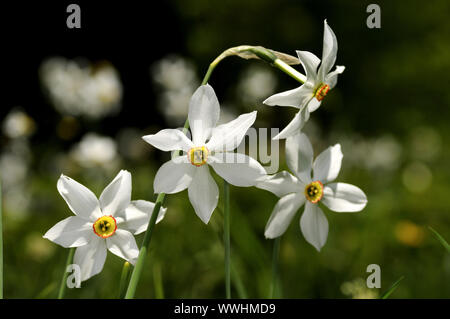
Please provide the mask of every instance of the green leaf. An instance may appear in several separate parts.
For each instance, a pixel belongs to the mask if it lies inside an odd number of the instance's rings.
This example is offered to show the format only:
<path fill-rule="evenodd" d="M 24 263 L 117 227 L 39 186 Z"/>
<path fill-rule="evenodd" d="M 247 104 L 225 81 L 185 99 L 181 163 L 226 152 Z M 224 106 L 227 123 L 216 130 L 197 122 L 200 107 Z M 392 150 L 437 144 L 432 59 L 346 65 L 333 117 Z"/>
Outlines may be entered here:
<path fill-rule="evenodd" d="M 399 284 L 404 278 L 404 276 L 401 276 L 388 290 L 381 295 L 380 299 L 387 299 L 395 290 Z"/>
<path fill-rule="evenodd" d="M 434 235 L 441 243 L 447 251 L 448 252 L 450 253 L 450 246 L 444 238 L 435 230 L 430 226 L 428 228 L 431 230 Z"/>

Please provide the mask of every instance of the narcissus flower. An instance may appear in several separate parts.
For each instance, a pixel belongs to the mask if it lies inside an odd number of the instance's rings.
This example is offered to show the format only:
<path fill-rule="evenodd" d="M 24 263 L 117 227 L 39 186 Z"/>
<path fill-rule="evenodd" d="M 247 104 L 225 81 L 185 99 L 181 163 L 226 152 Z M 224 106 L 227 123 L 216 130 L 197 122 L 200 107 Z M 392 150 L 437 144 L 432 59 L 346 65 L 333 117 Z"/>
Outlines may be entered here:
<path fill-rule="evenodd" d="M 257 187 L 271 192 L 280 197 L 273 210 L 265 230 L 265 238 L 275 238 L 281 236 L 286 230 L 298 210 L 305 204 L 305 208 L 300 220 L 300 226 L 305 239 L 319 251 L 325 244 L 328 233 L 328 221 L 318 204 L 322 203 L 334 212 L 359 212 L 367 205 L 367 198 L 363 191 L 357 187 L 346 183 L 332 183 L 336 178 L 340 170 L 343 156 L 339 143 L 323 151 L 313 162 L 313 150 L 310 142 L 305 134 L 301 133 L 290 137 L 286 141 L 286 160 L 288 166 L 295 176 L 285 171 L 267 177 L 265 181 L 258 183 Z"/>
<path fill-rule="evenodd" d="M 322 101 L 330 90 L 334 88 L 337 82 L 337 78 L 344 70 L 345 66 L 336 66 L 335 70 L 330 72 L 336 60 L 338 46 L 336 36 L 325 20 L 324 23 L 324 34 L 323 43 L 322 60 L 312 53 L 307 51 L 297 51 L 297 55 L 305 70 L 307 79 L 305 83 L 298 88 L 273 95 L 265 100 L 263 104 L 294 107 L 299 109 L 293 120 L 273 139 L 284 139 L 299 132 L 309 118 L 310 113 L 318 109 Z"/>
<path fill-rule="evenodd" d="M 146 142 L 163 151 L 181 151 L 185 152 L 183 156 L 175 157 L 161 166 L 156 175 L 154 182 L 154 189 L 156 193 L 166 193 L 170 194 L 182 191 L 187 188 L 190 201 L 197 215 L 204 223 L 208 223 L 213 212 L 217 205 L 219 194 L 217 185 L 209 172 L 209 165 L 223 178 L 232 185 L 244 187 L 253 186 L 266 175 L 264 168 L 254 159 L 246 155 L 232 152 L 241 142 L 250 126 L 254 123 L 256 116 L 256 111 L 241 115 L 228 123 L 216 126 L 219 119 L 220 109 L 219 103 L 213 89 L 210 85 L 202 85 L 196 91 L 190 100 L 188 117 L 192 135 L 192 141 L 182 132 L 176 129 L 164 129 L 153 135 L 149 135 L 142 137 Z"/>
<path fill-rule="evenodd" d="M 137 259 L 139 252 L 134 236 L 145 231 L 154 207 L 154 203 L 142 200 L 131 201 L 131 174 L 123 169 L 104 190 L 99 199 L 87 188 L 69 177 L 61 175 L 57 184 L 57 189 L 75 215 L 62 220 L 50 229 L 43 237 L 48 239 L 66 248 L 77 247 L 74 257 L 74 263 L 80 266 L 81 272 L 81 280 L 84 281 L 101 272 L 106 259 L 107 250 L 133 264 Z M 157 223 L 163 219 L 166 209 L 162 208 L 159 213 Z"/>

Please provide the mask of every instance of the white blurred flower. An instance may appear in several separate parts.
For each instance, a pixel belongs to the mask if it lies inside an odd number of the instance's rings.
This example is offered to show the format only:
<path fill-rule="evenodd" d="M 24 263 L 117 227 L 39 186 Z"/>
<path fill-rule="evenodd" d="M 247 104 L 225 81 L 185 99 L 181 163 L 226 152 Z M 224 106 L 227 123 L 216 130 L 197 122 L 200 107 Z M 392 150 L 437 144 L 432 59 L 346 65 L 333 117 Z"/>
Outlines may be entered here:
<path fill-rule="evenodd" d="M 251 65 L 243 74 L 238 84 L 238 91 L 239 95 L 244 102 L 250 103 L 254 103 L 269 95 L 273 93 L 276 87 L 277 83 L 276 78 L 271 70 L 260 66 L 255 65 Z"/>
<path fill-rule="evenodd" d="M 18 109 L 13 109 L 8 113 L 3 122 L 2 128 L 5 135 L 11 138 L 15 138 L 26 137 L 30 135 L 34 132 L 35 128 L 35 123 L 33 119 L 25 112 Z"/>
<path fill-rule="evenodd" d="M 85 67 L 76 62 L 59 57 L 57 58 L 51 58 L 43 62 L 40 68 L 40 75 L 41 81 L 48 94 L 51 101 L 55 108 L 64 115 L 70 115 L 77 116 L 81 115 L 93 118 L 99 118 L 115 112 L 119 110 L 122 94 L 122 87 L 117 70 L 110 63 L 103 63 L 96 65 L 88 63 Z"/>
<path fill-rule="evenodd" d="M 397 169 L 400 163 L 402 152 L 402 147 L 395 137 L 388 135 L 384 135 L 379 137 L 370 139 L 366 139 L 351 137 L 340 137 L 341 143 L 348 151 L 346 155 L 347 161 L 350 165 L 354 165 L 359 167 L 363 167 L 376 172 L 379 173 L 380 169 L 390 171 Z"/>
<path fill-rule="evenodd" d="M 74 146 L 70 153 L 70 156 L 81 165 L 87 167 L 101 166 L 105 166 L 111 163 L 116 160 L 118 155 L 116 142 L 112 138 L 98 135 L 94 133 L 87 133 L 82 139 L 79 143 Z"/>
<path fill-rule="evenodd" d="M 404 169 L 402 173 L 402 180 L 404 185 L 410 192 L 415 193 L 422 193 L 430 187 L 432 183 L 433 175 L 429 167 L 423 163 L 419 162 L 415 162 L 408 164 Z"/>
<path fill-rule="evenodd" d="M 341 286 L 341 292 L 345 295 L 349 296 L 353 299 L 377 299 L 379 296 L 378 291 L 374 289 L 369 289 L 366 284 L 365 280 L 361 278 L 358 278 L 352 281 L 344 282 Z"/>
<path fill-rule="evenodd" d="M 152 78 L 154 82 L 159 88 L 158 107 L 165 117 L 169 124 L 174 125 L 182 125 L 188 114 L 188 106 L 191 96 L 198 86 L 199 81 L 195 71 L 194 65 L 185 59 L 175 55 L 170 55 L 155 63 L 152 67 L 151 72 Z"/>

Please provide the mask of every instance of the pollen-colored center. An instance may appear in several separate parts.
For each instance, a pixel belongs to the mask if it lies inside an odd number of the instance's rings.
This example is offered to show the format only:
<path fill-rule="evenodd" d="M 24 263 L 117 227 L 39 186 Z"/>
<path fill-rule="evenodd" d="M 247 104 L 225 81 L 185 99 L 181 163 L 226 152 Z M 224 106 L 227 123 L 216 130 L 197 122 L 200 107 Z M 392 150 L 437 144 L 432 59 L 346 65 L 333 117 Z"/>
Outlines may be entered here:
<path fill-rule="evenodd" d="M 323 184 L 319 181 L 314 181 L 306 186 L 304 191 L 306 199 L 312 203 L 314 203 L 314 204 L 318 202 L 322 199 L 323 195 Z"/>
<path fill-rule="evenodd" d="M 103 216 L 99 218 L 98 218 L 94 224 L 93 225 L 93 229 L 95 234 L 102 238 L 107 238 L 111 236 L 116 232 L 117 228 L 117 224 L 115 218 L 112 216 Z"/>
<path fill-rule="evenodd" d="M 203 165 L 207 162 L 208 154 L 208 149 L 204 146 L 200 146 L 202 147 L 196 147 L 192 148 L 189 150 L 187 155 L 190 162 L 194 165 L 198 167 Z"/>
<path fill-rule="evenodd" d="M 322 101 L 323 99 L 327 94 L 330 89 L 329 85 L 325 84 L 321 84 L 316 91 L 315 96 L 318 101 Z"/>

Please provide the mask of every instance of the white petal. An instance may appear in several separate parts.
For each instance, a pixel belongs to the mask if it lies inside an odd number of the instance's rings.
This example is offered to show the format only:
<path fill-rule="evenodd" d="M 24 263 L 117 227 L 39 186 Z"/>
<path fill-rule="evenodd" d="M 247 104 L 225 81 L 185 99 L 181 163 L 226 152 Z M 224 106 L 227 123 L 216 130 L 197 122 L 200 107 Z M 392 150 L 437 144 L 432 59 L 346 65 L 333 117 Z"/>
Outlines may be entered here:
<path fill-rule="evenodd" d="M 219 195 L 219 191 L 216 183 L 210 174 L 208 165 L 203 165 L 197 169 L 194 179 L 190 185 L 188 189 L 188 193 L 190 201 L 198 217 L 206 224 L 208 223 L 212 214 L 214 210 L 217 206 Z"/>
<path fill-rule="evenodd" d="M 305 197 L 300 194 L 296 193 L 292 193 L 285 196 L 280 199 L 275 206 L 272 212 L 268 222 L 265 229 L 265 237 L 270 239 L 275 238 L 281 236 L 285 232 L 289 225 L 299 208 L 303 205 L 305 201 Z"/>
<path fill-rule="evenodd" d="M 312 86 L 308 82 L 297 88 L 283 92 L 275 94 L 266 99 L 263 103 L 272 106 L 276 105 L 281 106 L 286 106 L 300 108 L 304 106 L 312 97 L 314 93 Z"/>
<path fill-rule="evenodd" d="M 77 216 L 86 220 L 94 221 L 101 216 L 100 206 L 98 200 L 94 194 L 87 188 L 69 177 L 62 174 L 57 183 L 57 188 L 62 197 L 63 197 L 71 210 Z"/>
<path fill-rule="evenodd" d="M 340 144 L 337 144 L 328 148 L 320 154 L 315 160 L 313 166 L 314 175 L 313 180 L 319 180 L 324 184 L 333 181 L 338 176 L 341 166 L 343 156 Z"/>
<path fill-rule="evenodd" d="M 104 189 L 99 199 L 103 215 L 110 215 L 114 216 L 117 214 L 121 214 L 130 203 L 131 199 L 132 184 L 131 179 L 131 174 L 125 170 L 121 170 L 111 183 Z"/>
<path fill-rule="evenodd" d="M 76 216 L 71 216 L 59 222 L 46 232 L 43 237 L 53 242 L 66 248 L 73 247 L 77 247 L 82 246 L 88 243 L 91 236 L 93 234 L 92 223 Z"/>
<path fill-rule="evenodd" d="M 323 212 L 317 204 L 313 204 L 307 201 L 305 207 L 304 213 L 302 215 L 300 220 L 300 224 L 301 230 L 306 240 L 312 245 L 313 245 L 319 252 L 326 242 L 328 233 L 328 222 L 326 217 Z"/>
<path fill-rule="evenodd" d="M 193 143 L 196 145 L 202 145 L 211 135 L 211 131 L 216 126 L 220 113 L 220 108 L 218 100 L 213 89 L 210 85 L 206 84 L 199 87 L 194 93 L 189 104 L 189 112 L 188 117 L 191 130 Z"/>
<path fill-rule="evenodd" d="M 357 212 L 362 210 L 366 206 L 367 202 L 367 198 L 363 191 L 359 188 L 353 185 L 345 183 L 334 183 L 324 186 L 324 193 L 323 197 L 321 201 L 331 210 L 338 212 Z"/>
<path fill-rule="evenodd" d="M 303 107 L 300 111 L 297 112 L 291 122 L 279 133 L 272 139 L 277 140 L 287 138 L 298 133 L 300 133 L 300 131 L 308 120 L 309 120 L 309 112 L 307 107 Z"/>
<path fill-rule="evenodd" d="M 336 58 L 338 47 L 336 36 L 325 20 L 324 23 L 324 34 L 323 41 L 322 62 L 319 68 L 318 75 L 320 82 L 324 82 L 326 76 L 329 72 L 333 66 L 336 60 Z"/>
<path fill-rule="evenodd" d="M 345 68 L 345 66 L 336 66 L 336 69 L 332 72 L 326 75 L 325 82 L 325 83 L 329 85 L 330 89 L 332 89 L 336 86 L 337 80 L 338 75 L 344 72 Z"/>
<path fill-rule="evenodd" d="M 308 102 L 307 107 L 307 108 L 310 113 L 315 111 L 316 110 L 320 107 L 322 101 L 317 100 L 317 99 L 318 98 L 314 97 Z"/>
<path fill-rule="evenodd" d="M 295 135 L 291 136 L 286 139 L 285 149 L 286 155 L 286 161 L 289 168 L 302 182 L 306 184 L 311 182 L 311 174 L 313 159 L 313 149 L 309 139 L 304 133 L 300 133 Z"/>
<path fill-rule="evenodd" d="M 136 243 L 134 236 L 128 231 L 121 229 L 117 229 L 115 233 L 110 237 L 106 238 L 106 242 L 108 250 L 114 254 L 126 260 L 134 265 L 136 261 L 139 254 L 139 249 Z"/>
<path fill-rule="evenodd" d="M 299 59 L 303 66 L 306 72 L 308 83 L 310 80 L 313 84 L 314 83 L 316 82 L 317 72 L 317 68 L 320 64 L 320 60 L 317 56 L 310 52 L 306 51 L 302 51 L 296 50 Z"/>
<path fill-rule="evenodd" d="M 290 174 L 290 173 L 286 171 L 282 171 L 274 175 L 270 175 L 261 182 L 257 183 L 255 187 L 266 190 L 271 192 L 279 197 L 282 197 L 288 194 L 301 191 L 305 188 L 305 185 L 294 176 Z"/>
<path fill-rule="evenodd" d="M 159 169 L 155 177 L 154 182 L 154 192 L 157 193 L 162 193 L 162 192 L 170 194 L 179 192 L 187 188 L 191 182 L 195 171 L 196 167 L 189 162 L 185 160 L 184 156 L 180 156 L 169 161 L 162 165 Z"/>
<path fill-rule="evenodd" d="M 243 187 L 254 186 L 265 178 L 266 172 L 259 162 L 244 154 L 236 153 L 218 153 L 210 157 L 212 159 L 208 162 L 214 169 L 216 173 L 226 180 L 230 184 Z"/>
<path fill-rule="evenodd" d="M 152 215 L 155 204 L 151 202 L 142 200 L 137 200 L 135 201 L 131 201 L 130 205 L 125 209 L 124 213 L 121 217 L 121 222 L 118 221 L 118 226 L 122 229 L 132 232 L 135 236 L 147 230 L 148 223 Z M 156 223 L 158 223 L 164 218 L 167 208 L 161 207 L 159 211 L 158 216 Z"/>
<path fill-rule="evenodd" d="M 155 134 L 151 135 L 147 135 L 142 137 L 146 142 L 155 147 L 163 151 L 167 151 L 180 150 L 187 151 L 194 146 L 191 140 L 189 140 L 187 136 L 181 131 L 177 129 L 164 129 Z"/>
<path fill-rule="evenodd" d="M 218 152 L 233 151 L 241 142 L 249 128 L 255 121 L 257 112 L 255 111 L 249 113 L 243 114 L 231 121 L 225 124 L 220 125 L 213 129 L 212 133 L 212 137 L 206 145 L 209 151 L 213 152 L 218 151 Z"/>
<path fill-rule="evenodd" d="M 74 263 L 81 267 L 81 280 L 84 281 L 101 272 L 103 268 L 106 258 L 107 253 L 105 240 L 99 237 L 92 237 L 91 241 L 86 245 L 77 248 L 75 252 L 74 259 Z"/>

